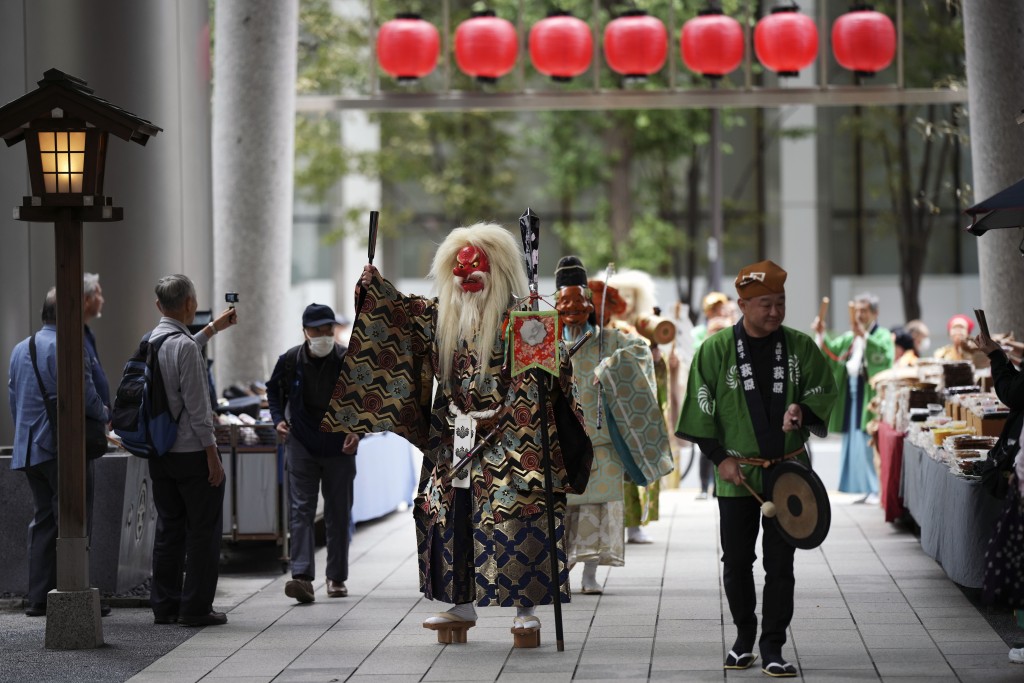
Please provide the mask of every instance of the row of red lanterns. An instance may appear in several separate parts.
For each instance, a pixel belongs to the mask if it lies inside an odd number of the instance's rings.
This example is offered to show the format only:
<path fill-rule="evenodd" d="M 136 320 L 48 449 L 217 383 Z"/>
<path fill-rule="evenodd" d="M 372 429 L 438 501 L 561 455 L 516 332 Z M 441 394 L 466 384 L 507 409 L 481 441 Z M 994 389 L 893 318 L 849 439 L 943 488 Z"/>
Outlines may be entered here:
<path fill-rule="evenodd" d="M 887 67 L 895 55 L 896 37 L 893 23 L 887 16 L 862 3 L 833 22 L 831 47 L 840 66 L 862 75 L 870 75 Z M 513 70 L 518 54 L 518 37 L 513 24 L 486 10 L 459 24 L 455 33 L 455 62 L 464 73 L 490 83 Z M 781 76 L 793 76 L 813 62 L 818 53 L 818 33 L 816 23 L 792 5 L 775 8 L 754 27 L 754 47 L 758 60 L 767 68 Z M 741 23 L 711 7 L 685 23 L 680 31 L 680 52 L 686 67 L 709 78 L 718 78 L 738 68 L 744 57 L 744 38 Z M 636 9 L 608 23 L 604 32 L 604 53 L 610 69 L 627 77 L 644 77 L 661 70 L 667 58 L 668 34 L 662 21 Z M 568 80 L 587 71 L 594 53 L 590 28 L 585 22 L 566 13 L 558 13 L 536 23 L 529 33 L 529 50 L 532 63 L 539 72 L 556 80 Z M 382 25 L 377 36 L 377 56 L 382 70 L 401 81 L 411 81 L 427 75 L 435 68 L 441 47 L 437 29 L 417 15 L 406 14 Z"/>

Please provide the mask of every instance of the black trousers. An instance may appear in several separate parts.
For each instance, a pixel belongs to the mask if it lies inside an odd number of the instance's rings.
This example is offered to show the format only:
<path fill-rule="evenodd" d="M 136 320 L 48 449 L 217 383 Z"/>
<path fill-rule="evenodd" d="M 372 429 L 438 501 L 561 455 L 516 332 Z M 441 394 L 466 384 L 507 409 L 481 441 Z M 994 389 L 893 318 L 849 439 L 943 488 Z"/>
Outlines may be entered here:
<path fill-rule="evenodd" d="M 171 453 L 149 460 L 149 470 L 153 488 L 153 497 L 158 516 L 154 541 L 151 604 L 155 615 L 159 617 L 186 616 L 201 616 L 211 613 L 219 575 L 219 560 L 222 531 L 222 509 L 225 486 L 212 487 L 208 481 L 209 472 L 205 450 L 185 453 Z"/>
<path fill-rule="evenodd" d="M 56 545 L 58 534 L 58 486 L 58 459 L 53 459 L 23 469 L 33 497 L 33 517 L 28 528 L 29 579 L 27 600 L 31 607 L 46 607 L 47 594 L 57 586 Z M 86 496 L 87 534 L 91 537 L 92 525 L 92 507 L 94 495 L 94 463 L 90 460 L 86 460 Z"/>
<path fill-rule="evenodd" d="M 752 497 L 718 497 L 720 516 L 720 532 L 723 551 L 723 582 L 733 621 L 737 628 L 737 643 L 747 651 L 754 645 L 757 629 L 757 618 L 755 612 L 757 601 L 753 575 L 753 564 L 756 559 L 756 542 L 760 525 L 763 531 L 762 546 L 765 581 L 762 609 L 762 625 L 759 643 L 762 660 L 771 655 L 780 655 L 793 614 L 794 579 L 793 568 L 795 548 L 784 541 L 773 522 L 760 514 L 760 504 Z"/>

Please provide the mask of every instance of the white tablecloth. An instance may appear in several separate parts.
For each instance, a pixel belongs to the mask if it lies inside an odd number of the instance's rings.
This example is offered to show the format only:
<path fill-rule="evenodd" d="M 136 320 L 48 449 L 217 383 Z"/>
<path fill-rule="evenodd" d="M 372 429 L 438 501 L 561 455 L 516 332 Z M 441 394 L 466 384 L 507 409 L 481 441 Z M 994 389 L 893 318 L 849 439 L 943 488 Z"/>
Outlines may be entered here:
<path fill-rule="evenodd" d="M 357 472 L 354 484 L 354 495 L 352 518 L 355 523 L 378 518 L 390 513 L 402 505 L 411 505 L 417 483 L 421 454 L 404 439 L 390 433 L 369 435 L 361 440 L 357 454 Z"/>

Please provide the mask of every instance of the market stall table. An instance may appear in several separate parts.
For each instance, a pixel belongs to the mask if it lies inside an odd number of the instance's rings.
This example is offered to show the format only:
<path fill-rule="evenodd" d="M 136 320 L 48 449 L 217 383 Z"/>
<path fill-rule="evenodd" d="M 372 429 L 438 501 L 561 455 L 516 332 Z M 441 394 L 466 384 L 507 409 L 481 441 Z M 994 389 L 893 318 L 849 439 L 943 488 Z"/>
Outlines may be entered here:
<path fill-rule="evenodd" d="M 940 564 L 951 580 L 965 587 L 981 588 L 984 574 L 986 545 L 1004 504 L 984 491 L 977 480 L 969 480 L 952 474 L 947 464 L 933 459 L 920 447 L 906 440 L 903 445 L 903 471 L 900 489 L 905 507 L 920 527 L 920 540 L 923 551 Z"/>
<path fill-rule="evenodd" d="M 881 467 L 881 503 L 885 513 L 885 522 L 894 522 L 906 513 L 900 493 L 900 484 L 903 465 L 903 445 L 905 433 L 896 429 L 884 421 L 880 421 L 877 436 L 877 441 Z"/>

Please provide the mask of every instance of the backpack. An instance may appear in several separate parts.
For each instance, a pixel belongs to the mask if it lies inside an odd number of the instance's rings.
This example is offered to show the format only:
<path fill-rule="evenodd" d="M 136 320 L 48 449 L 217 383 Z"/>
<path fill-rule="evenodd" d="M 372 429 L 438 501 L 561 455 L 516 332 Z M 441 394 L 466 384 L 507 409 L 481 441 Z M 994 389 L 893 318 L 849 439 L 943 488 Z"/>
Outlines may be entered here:
<path fill-rule="evenodd" d="M 177 436 L 178 421 L 182 413 L 176 417 L 172 416 L 158 360 L 159 349 L 168 338 L 183 333 L 175 332 L 162 337 L 151 343 L 148 334 L 141 340 L 138 349 L 126 363 L 114 400 L 112 419 L 113 431 L 120 436 L 125 449 L 137 457 L 148 458 L 165 455 L 173 445 Z"/>

